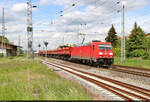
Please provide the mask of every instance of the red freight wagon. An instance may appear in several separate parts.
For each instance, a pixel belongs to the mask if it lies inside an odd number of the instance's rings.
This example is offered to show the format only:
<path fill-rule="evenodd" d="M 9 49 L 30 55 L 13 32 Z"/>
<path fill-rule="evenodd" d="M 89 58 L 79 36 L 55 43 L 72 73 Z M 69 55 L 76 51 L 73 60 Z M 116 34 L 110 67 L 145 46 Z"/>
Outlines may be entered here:
<path fill-rule="evenodd" d="M 56 51 L 58 55 L 62 55 L 63 53 L 63 49 L 59 49 Z"/>
<path fill-rule="evenodd" d="M 71 55 L 71 47 L 66 47 L 68 48 L 60 48 L 53 50 L 48 50 L 47 52 L 47 56 L 50 57 L 58 58 L 65 59 L 69 59 Z M 39 54 L 45 56 L 46 52 L 47 51 L 43 51 L 38 53 L 41 53 Z"/>
<path fill-rule="evenodd" d="M 71 56 L 71 51 L 72 47 L 66 47 L 68 48 L 63 48 L 64 52 L 64 56 L 65 55 Z"/>

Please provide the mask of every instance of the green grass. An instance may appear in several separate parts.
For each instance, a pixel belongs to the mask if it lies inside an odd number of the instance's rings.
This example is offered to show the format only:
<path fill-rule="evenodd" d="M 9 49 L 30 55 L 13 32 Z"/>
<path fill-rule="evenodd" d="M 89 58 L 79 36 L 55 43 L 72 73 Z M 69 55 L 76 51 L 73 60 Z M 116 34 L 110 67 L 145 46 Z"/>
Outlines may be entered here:
<path fill-rule="evenodd" d="M 19 57 L 12 58 L 0 58 L 0 100 L 89 100 L 93 99 L 91 95 L 82 87 L 78 84 L 68 80 L 64 79 L 60 77 L 54 72 L 50 70 L 47 69 L 45 65 L 41 64 L 39 61 L 35 60 L 30 60 L 20 57 Z M 28 69 L 29 71 L 29 78 L 28 75 Z"/>
<path fill-rule="evenodd" d="M 126 61 L 122 64 L 121 64 L 120 59 L 119 57 L 115 57 L 115 64 L 118 64 L 123 65 L 137 67 L 150 69 L 150 60 L 134 59 L 132 58 L 126 58 Z"/>

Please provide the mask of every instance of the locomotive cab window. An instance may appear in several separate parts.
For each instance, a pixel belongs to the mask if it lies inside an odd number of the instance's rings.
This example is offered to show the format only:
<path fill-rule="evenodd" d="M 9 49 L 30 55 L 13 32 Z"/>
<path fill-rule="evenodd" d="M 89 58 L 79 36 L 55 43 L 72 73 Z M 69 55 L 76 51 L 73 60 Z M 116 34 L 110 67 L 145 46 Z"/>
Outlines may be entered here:
<path fill-rule="evenodd" d="M 111 50 L 112 48 L 112 46 L 110 45 L 98 45 L 99 49 L 102 50 Z"/>

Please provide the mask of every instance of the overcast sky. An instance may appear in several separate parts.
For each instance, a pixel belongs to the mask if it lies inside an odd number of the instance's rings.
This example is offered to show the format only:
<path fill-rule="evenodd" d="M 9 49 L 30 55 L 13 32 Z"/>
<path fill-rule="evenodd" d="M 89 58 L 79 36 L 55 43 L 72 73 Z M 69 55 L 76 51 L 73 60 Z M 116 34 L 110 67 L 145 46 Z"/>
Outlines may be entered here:
<path fill-rule="evenodd" d="M 63 43 L 63 37 L 65 44 L 72 44 L 81 43 L 83 37 L 81 36 L 78 37 L 77 34 L 79 32 L 87 34 L 85 42 L 88 42 L 94 40 L 99 40 L 103 41 L 107 35 L 107 33 L 111 26 L 113 24 L 117 31 L 117 35 L 121 36 L 122 9 L 122 5 L 125 4 L 125 29 L 126 35 L 129 34 L 133 27 L 135 20 L 139 26 L 141 26 L 146 33 L 150 33 L 150 0 L 33 0 L 33 5 L 37 5 L 37 9 L 33 9 L 33 16 L 34 38 L 34 50 L 38 50 L 38 46 L 39 42 L 42 46 L 41 49 L 43 49 L 43 41 L 49 41 L 48 49 L 53 49 L 57 47 Z M 27 34 L 26 30 L 27 24 L 26 11 L 27 3 L 26 5 L 27 0 L 0 0 L 0 24 L 1 22 L 2 12 L 2 8 L 5 7 L 6 26 L 7 30 L 6 31 L 6 35 L 10 41 L 17 45 L 18 45 L 18 40 L 20 34 L 21 37 L 21 45 L 25 50 L 27 47 Z M 76 6 L 72 6 L 73 3 Z M 119 10 L 121 12 L 116 12 Z M 0 31 L 1 33 L 1 26 Z"/>

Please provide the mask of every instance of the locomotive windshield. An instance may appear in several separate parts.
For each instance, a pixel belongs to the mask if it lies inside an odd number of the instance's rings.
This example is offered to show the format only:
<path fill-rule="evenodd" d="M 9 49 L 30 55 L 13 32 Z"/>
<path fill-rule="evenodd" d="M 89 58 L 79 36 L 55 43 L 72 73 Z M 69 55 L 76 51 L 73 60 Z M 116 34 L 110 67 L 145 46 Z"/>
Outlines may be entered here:
<path fill-rule="evenodd" d="M 106 45 L 102 44 L 104 45 L 98 45 L 99 49 L 102 50 L 111 50 L 112 48 L 112 46 L 110 45 Z"/>

